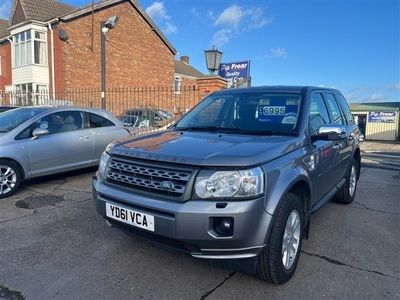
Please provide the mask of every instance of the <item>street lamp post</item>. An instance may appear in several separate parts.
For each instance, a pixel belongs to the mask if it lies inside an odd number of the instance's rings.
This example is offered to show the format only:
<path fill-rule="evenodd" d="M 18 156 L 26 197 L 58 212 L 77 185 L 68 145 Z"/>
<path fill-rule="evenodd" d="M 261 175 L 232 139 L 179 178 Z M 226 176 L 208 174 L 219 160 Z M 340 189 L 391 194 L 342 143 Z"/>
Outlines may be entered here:
<path fill-rule="evenodd" d="M 204 49 L 207 68 L 209 70 L 210 74 L 214 74 L 219 68 L 221 61 L 222 56 L 222 52 L 218 50 L 213 46 L 213 48 L 209 50 L 205 50 Z"/>
<path fill-rule="evenodd" d="M 110 17 L 107 21 L 101 21 L 100 24 L 100 37 L 101 59 L 101 107 L 102 109 L 106 109 L 106 41 L 105 36 L 108 32 L 110 30 L 115 28 L 118 22 L 119 18 L 118 16 L 112 16 L 114 17 Z"/>
<path fill-rule="evenodd" d="M 106 90 L 106 57 L 105 38 L 105 34 L 103 31 L 104 26 L 105 22 L 101 20 L 100 25 L 100 33 L 101 39 L 100 37 L 101 53 L 101 107 L 102 109 L 106 109 L 106 100 L 105 96 Z"/>

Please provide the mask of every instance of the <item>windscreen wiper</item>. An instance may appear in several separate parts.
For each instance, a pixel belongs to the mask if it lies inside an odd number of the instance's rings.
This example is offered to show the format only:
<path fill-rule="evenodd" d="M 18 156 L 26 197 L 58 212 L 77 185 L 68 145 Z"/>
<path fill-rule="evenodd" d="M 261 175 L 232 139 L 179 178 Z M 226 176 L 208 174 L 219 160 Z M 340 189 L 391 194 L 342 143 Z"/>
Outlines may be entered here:
<path fill-rule="evenodd" d="M 296 135 L 296 133 L 283 132 L 279 132 L 268 130 L 241 130 L 240 132 L 241 134 L 256 135 L 275 135 L 280 136 L 278 135 L 289 136 Z"/>
<path fill-rule="evenodd" d="M 227 127 L 206 126 L 192 126 L 190 127 L 175 127 L 174 129 L 181 131 L 211 131 L 215 132 L 219 131 L 226 132 L 241 132 L 241 129 L 237 128 Z"/>

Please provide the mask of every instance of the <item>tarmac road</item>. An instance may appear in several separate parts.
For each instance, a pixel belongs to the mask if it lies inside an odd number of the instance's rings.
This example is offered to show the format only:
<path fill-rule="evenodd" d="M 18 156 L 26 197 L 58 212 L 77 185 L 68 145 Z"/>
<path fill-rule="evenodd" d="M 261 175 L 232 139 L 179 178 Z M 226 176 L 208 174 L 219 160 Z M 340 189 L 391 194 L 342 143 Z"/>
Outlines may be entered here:
<path fill-rule="evenodd" d="M 103 219 L 96 214 L 91 198 L 91 177 L 93 170 L 56 176 L 30 182 L 12 198 L 0 200 L 0 299 L 253 299 L 384 299 L 400 299 L 400 259 L 399 254 L 400 202 L 400 171 L 363 167 L 355 202 L 348 206 L 329 203 L 313 216 L 309 240 L 305 241 L 296 274 L 290 282 L 281 286 L 267 284 L 249 275 L 215 266 L 206 261 L 192 258 L 188 255 L 154 247 L 137 238 L 128 236 L 106 225 Z"/>
<path fill-rule="evenodd" d="M 362 156 L 362 166 L 366 167 L 379 168 L 397 171 L 400 171 L 400 153 L 390 153 L 392 152 L 384 153 L 381 152 L 377 153 L 363 153 Z"/>

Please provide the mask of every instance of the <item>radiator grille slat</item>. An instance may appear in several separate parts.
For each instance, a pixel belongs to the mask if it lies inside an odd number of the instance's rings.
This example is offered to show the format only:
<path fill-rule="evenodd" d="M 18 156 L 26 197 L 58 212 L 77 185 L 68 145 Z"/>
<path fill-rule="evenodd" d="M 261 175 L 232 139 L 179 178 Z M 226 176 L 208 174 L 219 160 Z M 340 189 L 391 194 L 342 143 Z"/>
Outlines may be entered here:
<path fill-rule="evenodd" d="M 192 173 L 191 170 L 175 170 L 169 167 L 154 165 L 149 165 L 139 162 L 121 159 L 113 157 L 110 162 L 107 171 L 107 180 L 113 183 L 125 186 L 133 189 L 149 191 L 159 194 L 175 197 L 182 197 L 184 194 Z"/>

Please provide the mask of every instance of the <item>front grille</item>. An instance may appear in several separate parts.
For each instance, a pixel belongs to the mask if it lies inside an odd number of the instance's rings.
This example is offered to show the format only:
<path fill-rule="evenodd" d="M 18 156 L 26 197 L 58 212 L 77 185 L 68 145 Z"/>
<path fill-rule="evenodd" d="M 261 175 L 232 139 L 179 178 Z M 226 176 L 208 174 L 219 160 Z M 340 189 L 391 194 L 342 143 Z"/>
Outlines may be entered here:
<path fill-rule="evenodd" d="M 144 163 L 138 161 L 112 157 L 107 170 L 107 180 L 112 183 L 128 187 L 133 189 L 153 192 L 154 193 L 175 197 L 182 197 L 186 191 L 187 184 L 190 179 L 192 172 L 191 170 L 174 168 Z"/>

